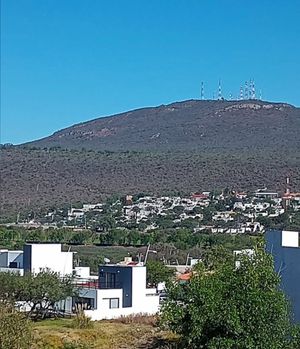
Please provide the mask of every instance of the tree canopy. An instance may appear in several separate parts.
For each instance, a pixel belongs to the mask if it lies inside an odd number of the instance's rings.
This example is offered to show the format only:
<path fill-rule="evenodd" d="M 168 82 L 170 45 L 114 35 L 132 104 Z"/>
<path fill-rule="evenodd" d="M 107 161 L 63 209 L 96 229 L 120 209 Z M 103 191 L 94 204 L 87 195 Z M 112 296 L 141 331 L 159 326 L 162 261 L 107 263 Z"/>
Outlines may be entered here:
<path fill-rule="evenodd" d="M 222 348 L 227 349 L 270 349 L 291 348 L 294 339 L 289 304 L 284 294 L 278 288 L 280 279 L 274 270 L 272 257 L 264 252 L 263 247 L 257 247 L 253 257 L 244 255 L 240 257 L 240 267 L 236 266 L 233 256 L 222 255 L 221 261 L 214 255 L 211 261 L 207 263 L 198 264 L 190 281 L 184 284 L 179 283 L 171 285 L 168 290 L 168 300 L 164 303 L 162 311 L 162 321 L 170 329 L 181 336 L 183 348 L 212 349 Z"/>
<path fill-rule="evenodd" d="M 153 261 L 149 260 L 146 264 L 147 268 L 147 283 L 156 286 L 161 282 L 168 282 L 174 275 L 174 270 L 169 268 L 160 262 L 158 261 Z"/>
<path fill-rule="evenodd" d="M 49 270 L 45 270 L 35 275 L 27 273 L 23 276 L 12 273 L 0 273 L 0 301 L 5 301 L 11 304 L 16 304 L 22 305 L 28 310 L 27 313 L 30 318 L 43 318 L 47 316 L 50 311 L 55 313 L 56 309 L 56 303 L 64 300 L 68 297 L 75 295 L 75 289 L 71 277 L 60 278 L 58 274 Z"/>

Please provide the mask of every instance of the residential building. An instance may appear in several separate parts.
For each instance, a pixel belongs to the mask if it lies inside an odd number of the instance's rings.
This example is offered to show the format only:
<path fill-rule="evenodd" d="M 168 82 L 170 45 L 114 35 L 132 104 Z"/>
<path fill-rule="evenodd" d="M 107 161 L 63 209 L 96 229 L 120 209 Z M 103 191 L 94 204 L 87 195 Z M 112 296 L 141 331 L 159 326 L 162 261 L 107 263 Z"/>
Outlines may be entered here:
<path fill-rule="evenodd" d="M 62 277 L 69 275 L 74 275 L 74 282 L 79 288 L 79 296 L 73 299 L 69 298 L 58 303 L 57 308 L 67 312 L 76 311 L 79 304 L 92 320 L 110 319 L 122 316 L 141 313 L 150 314 L 154 314 L 158 312 L 159 308 L 159 294 L 156 288 L 147 288 L 146 281 L 146 267 L 141 263 L 133 262 L 130 257 L 126 257 L 124 261 L 119 264 L 113 265 L 108 264 L 100 266 L 98 276 L 90 276 L 90 267 L 77 267 L 73 268 L 73 252 L 63 252 L 61 244 L 44 244 L 24 244 L 24 251 L 16 251 L 0 250 L 0 272 L 19 272 L 22 276 L 26 271 L 34 274 L 47 269 L 56 272 Z M 20 310 L 26 311 L 27 307 L 26 302 L 20 302 L 21 305 Z"/>
<path fill-rule="evenodd" d="M 79 306 L 84 309 L 85 314 L 93 320 L 110 319 L 116 318 L 123 316 L 142 313 L 147 314 L 154 314 L 158 312 L 159 308 L 159 295 L 156 288 L 146 288 L 146 267 L 139 264 L 130 265 L 122 264 L 116 265 L 103 265 L 99 267 L 99 277 L 97 281 L 87 280 L 78 280 L 80 288 L 78 297 L 73 299 L 73 311 Z"/>
<path fill-rule="evenodd" d="M 73 252 L 63 252 L 61 244 L 50 244 L 44 243 L 38 244 L 24 244 L 23 267 L 25 272 L 37 273 L 43 270 L 48 269 L 55 272 L 59 273 L 62 277 L 66 275 L 72 275 L 73 271 Z"/>
<path fill-rule="evenodd" d="M 39 244 L 37 243 L 28 244 L 30 243 L 24 245 L 23 251 L 18 251 L 0 250 L 0 272 L 17 272 L 22 275 L 26 272 L 30 272 L 34 274 L 46 269 L 56 272 L 62 277 L 66 275 L 73 275 L 73 252 L 65 252 L 61 250 L 61 244 L 43 243 Z"/>
<path fill-rule="evenodd" d="M 291 303 L 295 323 L 300 323 L 300 255 L 299 232 L 293 231 L 270 230 L 266 232 L 266 250 L 273 255 L 275 268 L 276 272 L 278 272 L 281 278 L 281 287 L 287 296 Z"/>

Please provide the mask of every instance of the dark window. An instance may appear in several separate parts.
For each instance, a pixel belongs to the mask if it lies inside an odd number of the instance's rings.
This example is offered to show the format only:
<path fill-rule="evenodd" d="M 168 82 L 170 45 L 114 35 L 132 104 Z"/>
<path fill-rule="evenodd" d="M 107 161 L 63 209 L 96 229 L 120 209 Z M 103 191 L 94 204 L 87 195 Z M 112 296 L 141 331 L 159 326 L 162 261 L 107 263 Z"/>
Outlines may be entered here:
<path fill-rule="evenodd" d="M 9 268 L 18 268 L 17 262 L 10 262 L 9 264 Z"/>
<path fill-rule="evenodd" d="M 116 274 L 114 273 L 109 273 L 109 272 L 106 274 L 107 278 L 106 280 L 107 288 L 115 288 L 116 286 Z"/>

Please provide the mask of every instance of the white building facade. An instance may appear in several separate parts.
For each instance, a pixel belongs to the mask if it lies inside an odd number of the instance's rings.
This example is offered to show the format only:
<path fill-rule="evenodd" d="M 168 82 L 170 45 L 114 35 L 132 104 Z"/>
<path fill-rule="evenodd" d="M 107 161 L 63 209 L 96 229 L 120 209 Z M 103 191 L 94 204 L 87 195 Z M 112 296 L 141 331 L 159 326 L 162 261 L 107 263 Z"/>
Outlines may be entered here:
<path fill-rule="evenodd" d="M 42 271 L 47 270 L 58 273 L 62 277 L 69 275 L 74 275 L 74 282 L 79 288 L 79 294 L 77 297 L 69 298 L 58 303 L 57 306 L 64 312 L 73 312 L 78 311 L 79 305 L 92 320 L 110 319 L 133 314 L 154 314 L 158 312 L 159 308 L 159 295 L 156 288 L 146 288 L 146 267 L 129 259 L 120 264 L 100 266 L 98 275 L 90 276 L 90 267 L 77 267 L 73 268 L 73 252 L 63 252 L 61 244 L 49 244 L 24 244 L 24 251 L 16 251 L 0 250 L 0 272 L 18 272 L 21 276 L 28 272 L 36 274 Z"/>
<path fill-rule="evenodd" d="M 146 288 L 146 267 L 139 265 L 105 265 L 99 267 L 99 279 L 95 282 L 86 282 L 81 284 L 80 294 L 78 298 L 74 299 L 73 307 L 81 306 L 84 310 L 86 315 L 90 317 L 94 320 L 111 319 L 129 315 L 141 313 L 151 315 L 157 313 L 159 309 L 159 295 L 156 288 Z"/>

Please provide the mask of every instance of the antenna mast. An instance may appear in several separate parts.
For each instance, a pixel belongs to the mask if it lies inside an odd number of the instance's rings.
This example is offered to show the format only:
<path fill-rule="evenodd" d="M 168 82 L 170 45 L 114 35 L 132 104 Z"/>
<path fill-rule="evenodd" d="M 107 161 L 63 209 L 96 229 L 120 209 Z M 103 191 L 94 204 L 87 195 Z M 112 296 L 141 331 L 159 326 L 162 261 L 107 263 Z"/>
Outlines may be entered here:
<path fill-rule="evenodd" d="M 251 97 L 252 99 L 256 99 L 255 88 L 255 84 L 253 79 L 252 81 L 252 86 Z"/>
<path fill-rule="evenodd" d="M 289 195 L 290 193 L 290 180 L 288 176 L 286 179 L 286 194 Z"/>
<path fill-rule="evenodd" d="M 248 99 L 248 95 L 249 97 L 248 92 L 248 83 L 246 80 L 245 85 L 245 97 L 244 95 L 245 99 Z"/>
<path fill-rule="evenodd" d="M 241 86 L 240 89 L 240 100 L 243 100 L 244 99 L 243 90 L 243 86 Z"/>
<path fill-rule="evenodd" d="M 218 100 L 222 100 L 222 92 L 221 85 L 221 81 L 219 78 L 218 91 Z"/>
<path fill-rule="evenodd" d="M 204 82 L 201 82 L 201 100 L 204 100 Z"/>

